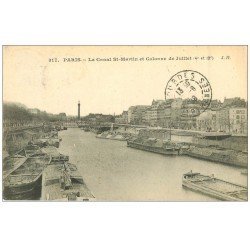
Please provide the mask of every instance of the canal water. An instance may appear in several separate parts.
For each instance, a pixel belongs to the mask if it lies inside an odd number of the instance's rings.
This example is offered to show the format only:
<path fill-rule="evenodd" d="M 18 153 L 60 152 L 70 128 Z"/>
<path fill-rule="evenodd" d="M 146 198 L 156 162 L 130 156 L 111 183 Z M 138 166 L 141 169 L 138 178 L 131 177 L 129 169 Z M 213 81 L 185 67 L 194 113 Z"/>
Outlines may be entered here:
<path fill-rule="evenodd" d="M 76 164 L 86 183 L 89 188 L 98 201 L 215 201 L 217 200 L 202 194 L 191 191 L 182 187 L 182 175 L 189 171 L 198 172 L 210 175 L 214 173 L 216 177 L 240 184 L 247 185 L 247 176 L 241 174 L 241 169 L 220 164 L 205 161 L 184 156 L 166 156 L 126 147 L 126 141 L 119 141 L 96 138 L 94 133 L 86 132 L 77 128 L 71 128 L 58 133 L 62 140 L 59 151 L 64 154 L 69 155 L 70 162 Z"/>

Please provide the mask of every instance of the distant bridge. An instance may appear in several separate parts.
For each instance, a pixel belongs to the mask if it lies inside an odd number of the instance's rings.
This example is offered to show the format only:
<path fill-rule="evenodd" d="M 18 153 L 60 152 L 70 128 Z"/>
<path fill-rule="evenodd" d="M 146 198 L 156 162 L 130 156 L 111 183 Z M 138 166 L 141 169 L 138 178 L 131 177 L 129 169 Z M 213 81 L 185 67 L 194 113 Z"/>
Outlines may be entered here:
<path fill-rule="evenodd" d="M 68 128 L 75 128 L 79 127 L 77 123 L 78 122 L 62 122 L 62 126 L 64 126 Z"/>

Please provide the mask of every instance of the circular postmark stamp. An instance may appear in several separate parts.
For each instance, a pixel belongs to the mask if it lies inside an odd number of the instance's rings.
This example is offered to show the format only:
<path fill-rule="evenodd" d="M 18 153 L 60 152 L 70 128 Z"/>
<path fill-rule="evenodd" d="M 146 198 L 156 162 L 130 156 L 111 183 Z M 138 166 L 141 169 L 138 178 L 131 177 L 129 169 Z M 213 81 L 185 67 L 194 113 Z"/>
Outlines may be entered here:
<path fill-rule="evenodd" d="M 210 105 L 212 98 L 212 89 L 210 84 L 206 77 L 200 73 L 196 71 L 190 70 L 184 70 L 177 73 L 171 77 L 167 84 L 165 88 L 165 100 L 181 98 L 185 106 L 189 108 L 188 112 L 187 112 L 186 116 L 198 116 L 207 109 Z"/>

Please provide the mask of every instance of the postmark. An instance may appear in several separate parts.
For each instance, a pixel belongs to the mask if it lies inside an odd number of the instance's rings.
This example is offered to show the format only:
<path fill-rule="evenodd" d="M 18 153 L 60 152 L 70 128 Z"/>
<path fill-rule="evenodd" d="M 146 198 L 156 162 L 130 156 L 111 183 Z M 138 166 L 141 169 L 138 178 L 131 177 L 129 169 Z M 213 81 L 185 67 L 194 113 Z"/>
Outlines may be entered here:
<path fill-rule="evenodd" d="M 167 101 L 173 99 L 181 98 L 183 102 L 183 105 L 189 108 L 189 111 L 183 113 L 182 115 L 191 116 L 197 116 L 204 112 L 210 105 L 212 98 L 212 89 L 210 84 L 208 80 L 205 76 L 198 72 L 193 70 L 184 70 L 177 73 L 171 77 L 167 84 L 165 88 L 165 100 Z"/>

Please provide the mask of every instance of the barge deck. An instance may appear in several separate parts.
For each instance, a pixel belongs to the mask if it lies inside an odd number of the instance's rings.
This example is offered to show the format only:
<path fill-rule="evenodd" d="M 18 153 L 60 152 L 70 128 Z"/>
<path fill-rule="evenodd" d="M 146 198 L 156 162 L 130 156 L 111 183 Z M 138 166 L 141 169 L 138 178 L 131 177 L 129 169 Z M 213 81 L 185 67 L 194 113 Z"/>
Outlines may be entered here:
<path fill-rule="evenodd" d="M 220 200 L 227 201 L 247 201 L 248 199 L 248 191 L 247 187 L 237 184 L 236 184 L 216 178 L 213 176 L 209 176 L 203 175 L 199 173 L 195 173 L 191 172 L 184 174 L 182 180 L 182 185 L 187 188 L 191 189 L 191 190 L 200 192 L 209 196 L 214 197 Z"/>
<path fill-rule="evenodd" d="M 140 143 L 129 141 L 127 141 L 127 146 L 133 148 L 137 149 L 151 152 L 166 155 L 179 155 L 180 149 L 172 146 L 160 147 L 148 145 Z"/>
<path fill-rule="evenodd" d="M 63 163 L 54 163 L 47 166 L 43 173 L 42 178 L 42 193 L 41 200 L 48 201 L 91 201 L 95 198 L 88 188 L 84 181 L 82 177 L 79 173 L 75 165 L 67 162 Z"/>

